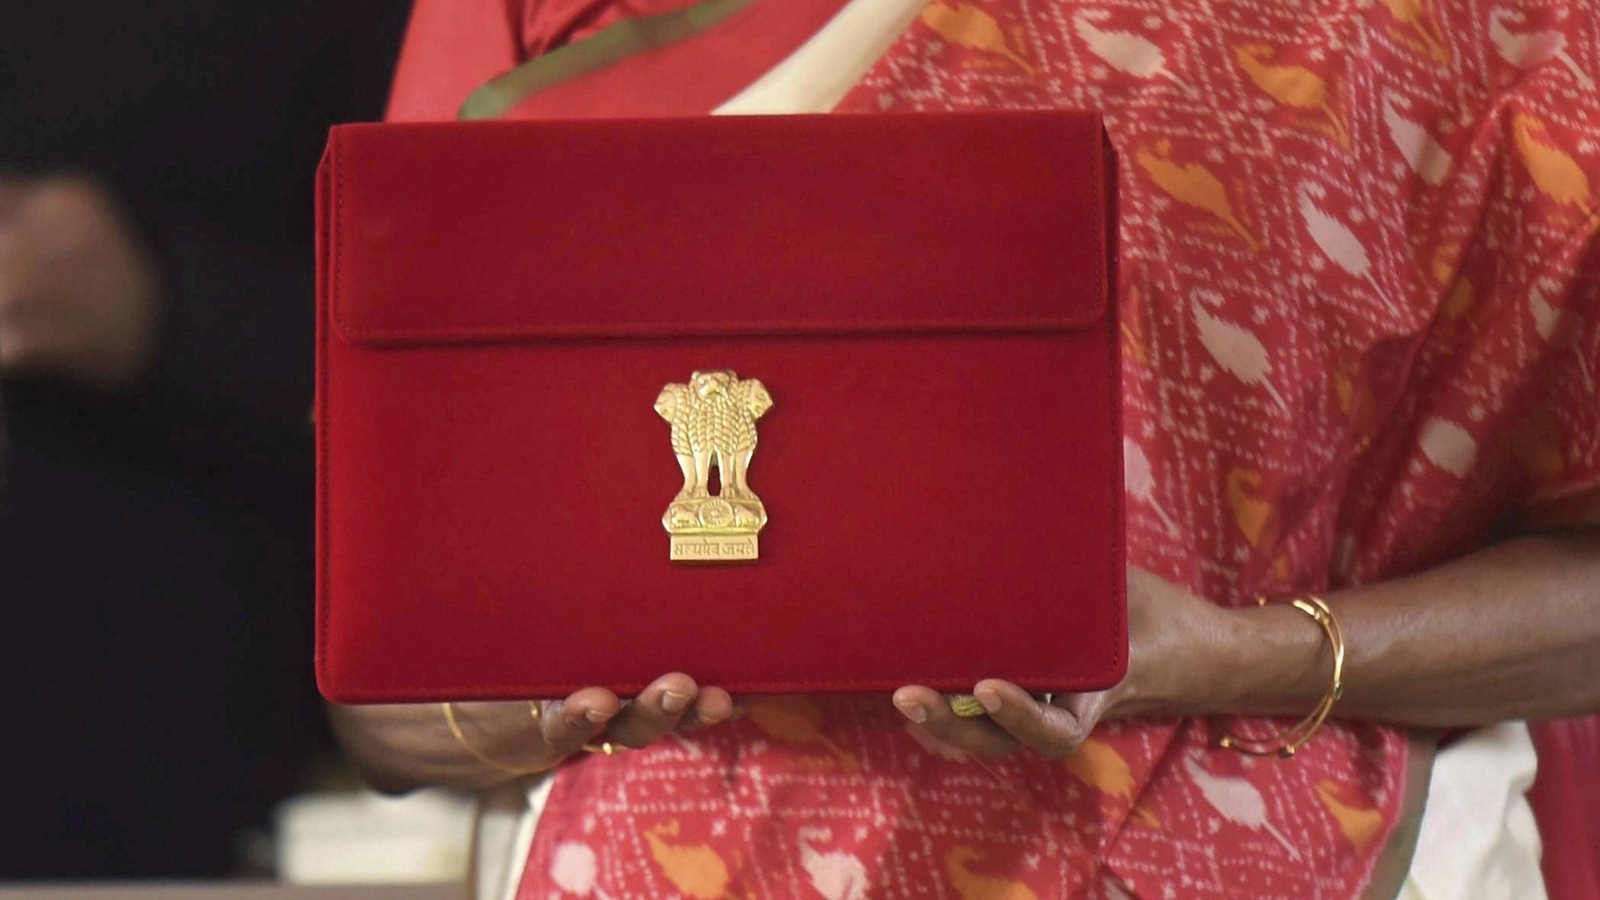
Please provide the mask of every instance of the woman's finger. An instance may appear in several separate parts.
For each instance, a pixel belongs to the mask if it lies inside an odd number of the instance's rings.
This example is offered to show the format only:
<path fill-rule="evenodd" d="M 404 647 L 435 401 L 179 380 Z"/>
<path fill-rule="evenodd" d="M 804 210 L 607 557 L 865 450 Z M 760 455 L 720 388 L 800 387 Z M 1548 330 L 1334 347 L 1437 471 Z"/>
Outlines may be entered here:
<path fill-rule="evenodd" d="M 605 739 L 622 746 L 637 749 L 648 746 L 677 727 L 678 723 L 698 697 L 699 689 L 693 679 L 682 673 L 671 673 L 656 680 L 618 713 L 605 728 Z"/>
<path fill-rule="evenodd" d="M 679 731 L 691 731 L 726 722 L 735 717 L 736 706 L 731 696 L 725 689 L 718 687 L 703 687 L 688 711 L 679 722 Z"/>
<path fill-rule="evenodd" d="M 956 749 L 977 755 L 998 756 L 1012 752 L 1018 745 L 1017 739 L 985 717 L 967 718 L 956 716 L 943 695 L 926 687 L 908 686 L 900 689 L 892 696 L 895 705 L 905 717 L 937 740 Z"/>
<path fill-rule="evenodd" d="M 544 710 L 540 718 L 541 730 L 551 762 L 580 752 L 584 744 L 603 732 L 608 724 L 620 711 L 623 705 L 613 692 L 602 688 L 585 688 L 562 700 L 551 703 Z"/>
<path fill-rule="evenodd" d="M 1062 759 L 1075 753 L 1095 723 L 1083 721 L 1066 709 L 1039 701 L 1013 683 L 990 679 L 978 683 L 973 692 L 986 711 L 988 719 L 1022 744 L 1051 759 Z"/>

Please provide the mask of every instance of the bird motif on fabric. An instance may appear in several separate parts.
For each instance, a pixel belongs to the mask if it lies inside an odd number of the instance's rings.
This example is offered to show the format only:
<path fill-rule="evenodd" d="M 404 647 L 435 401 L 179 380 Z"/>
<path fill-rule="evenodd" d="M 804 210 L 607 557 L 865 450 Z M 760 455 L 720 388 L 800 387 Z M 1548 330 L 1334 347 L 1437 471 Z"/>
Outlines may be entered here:
<path fill-rule="evenodd" d="M 1349 801 L 1347 796 L 1351 791 L 1334 780 L 1324 780 L 1316 785 L 1315 790 L 1318 797 L 1338 824 L 1341 832 L 1356 850 L 1362 851 L 1381 834 L 1384 824 L 1382 815 L 1373 806 Z"/>
<path fill-rule="evenodd" d="M 1395 36 L 1420 51 L 1439 64 L 1448 64 L 1452 55 L 1438 20 L 1438 13 L 1432 0 L 1381 0 L 1399 27 Z"/>
<path fill-rule="evenodd" d="M 1102 806 L 1113 811 L 1119 803 L 1128 805 L 1132 816 L 1142 824 L 1155 828 L 1160 828 L 1160 820 L 1148 810 L 1134 804 L 1136 789 L 1136 780 L 1127 762 L 1110 743 L 1092 737 L 1084 741 L 1077 752 L 1066 758 L 1062 764 L 1079 781 L 1097 791 L 1102 799 Z"/>
<path fill-rule="evenodd" d="M 1351 145 L 1348 130 L 1340 111 L 1336 88 L 1306 66 L 1275 61 L 1273 48 L 1259 43 L 1244 43 L 1235 48 L 1235 59 L 1240 67 L 1255 85 L 1278 102 L 1294 109 L 1322 113 L 1333 135 L 1343 148 Z"/>
<path fill-rule="evenodd" d="M 822 760 L 836 765 L 845 771 L 859 771 L 859 765 L 855 757 L 840 746 L 823 731 L 824 713 L 822 707 L 811 698 L 803 695 L 766 697 L 751 704 L 745 717 L 770 738 L 795 748 L 806 747 L 818 747 L 830 754 Z"/>
<path fill-rule="evenodd" d="M 870 881 L 866 868 L 859 858 L 848 852 L 837 850 L 818 850 L 812 841 L 828 839 L 827 829 L 810 828 L 801 830 L 798 844 L 803 868 L 807 874 L 812 888 L 826 900 L 866 900 Z"/>
<path fill-rule="evenodd" d="M 1594 80 L 1583 70 L 1567 50 L 1567 38 L 1561 31 L 1548 29 L 1514 30 L 1505 24 L 1515 16 L 1510 10 L 1498 9 L 1491 14 L 1489 22 L 1489 36 L 1502 59 L 1519 68 L 1533 68 L 1555 60 L 1564 67 L 1584 90 L 1593 91 L 1596 87 Z"/>
<path fill-rule="evenodd" d="M 1261 244 L 1235 212 L 1227 187 L 1215 173 L 1197 161 L 1179 162 L 1173 158 L 1171 141 L 1163 139 L 1148 147 L 1140 147 L 1133 152 L 1135 161 L 1157 187 L 1180 203 L 1210 213 L 1247 244 L 1253 252 L 1261 250 Z"/>
<path fill-rule="evenodd" d="M 1519 112 L 1513 118 L 1515 145 L 1536 187 L 1557 203 L 1576 205 L 1586 220 L 1596 217 L 1596 200 L 1584 166 L 1557 145 L 1547 125 L 1537 117 Z"/>
<path fill-rule="evenodd" d="M 675 820 L 647 828 L 643 833 L 653 858 L 668 881 L 686 896 L 699 900 L 716 900 L 726 896 L 732 877 L 728 866 L 721 856 L 705 844 L 679 842 L 680 824 Z"/>
<path fill-rule="evenodd" d="M 998 22 L 981 8 L 969 3 L 963 3 L 956 7 L 934 0 L 921 15 L 922 22 L 942 37 L 957 45 L 1002 56 L 1031 76 L 1037 73 L 1035 67 L 1008 45 L 1004 31 Z"/>

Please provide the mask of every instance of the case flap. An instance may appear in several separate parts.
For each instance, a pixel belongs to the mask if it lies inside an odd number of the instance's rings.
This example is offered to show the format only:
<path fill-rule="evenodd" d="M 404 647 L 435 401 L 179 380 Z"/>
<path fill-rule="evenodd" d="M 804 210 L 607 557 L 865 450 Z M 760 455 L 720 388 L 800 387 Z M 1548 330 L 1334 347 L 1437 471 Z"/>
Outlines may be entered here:
<path fill-rule="evenodd" d="M 1102 320 L 1107 307 L 1107 160 L 1099 117 L 1023 114 L 865 117 L 818 116 L 491 123 L 340 126 L 333 131 L 320 190 L 328 311 L 343 339 L 371 345 L 563 338 L 958 331 L 1034 332 L 1081 328 Z"/>

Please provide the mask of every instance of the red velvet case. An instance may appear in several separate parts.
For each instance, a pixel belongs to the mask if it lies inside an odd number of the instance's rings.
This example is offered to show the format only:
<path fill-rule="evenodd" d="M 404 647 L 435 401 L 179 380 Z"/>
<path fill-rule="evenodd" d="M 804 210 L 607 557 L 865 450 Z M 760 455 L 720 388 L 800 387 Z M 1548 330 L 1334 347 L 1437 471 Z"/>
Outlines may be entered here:
<path fill-rule="evenodd" d="M 739 693 L 891 690 L 908 682 L 961 691 L 983 677 L 1004 677 L 1036 690 L 1103 688 L 1121 678 L 1126 655 L 1117 325 L 1112 296 L 1113 170 L 1097 116 L 1039 113 L 340 126 L 332 134 L 320 177 L 319 217 L 317 669 L 324 695 L 345 702 L 558 696 L 592 683 L 631 693 L 673 669 Z M 662 514 L 682 483 L 666 424 L 651 408 L 662 386 L 717 367 L 762 380 L 776 404 L 762 420 L 749 480 L 770 513 L 755 564 L 699 567 L 669 562 Z"/>

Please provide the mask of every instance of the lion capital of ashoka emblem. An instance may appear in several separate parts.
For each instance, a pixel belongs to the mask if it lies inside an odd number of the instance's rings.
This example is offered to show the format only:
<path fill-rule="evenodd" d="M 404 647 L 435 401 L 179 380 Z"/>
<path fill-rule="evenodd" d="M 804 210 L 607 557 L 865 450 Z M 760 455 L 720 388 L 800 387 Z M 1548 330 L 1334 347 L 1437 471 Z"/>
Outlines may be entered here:
<path fill-rule="evenodd" d="M 730 370 L 695 371 L 687 383 L 666 385 L 657 398 L 654 410 L 671 425 L 671 444 L 685 482 L 663 516 L 663 525 L 671 536 L 671 560 L 719 562 L 755 560 L 758 554 L 757 534 L 767 521 L 766 509 L 747 483 L 748 471 L 758 441 L 756 423 L 774 404 L 760 380 L 739 378 Z M 711 493 L 711 473 L 716 470 L 720 491 Z"/>

